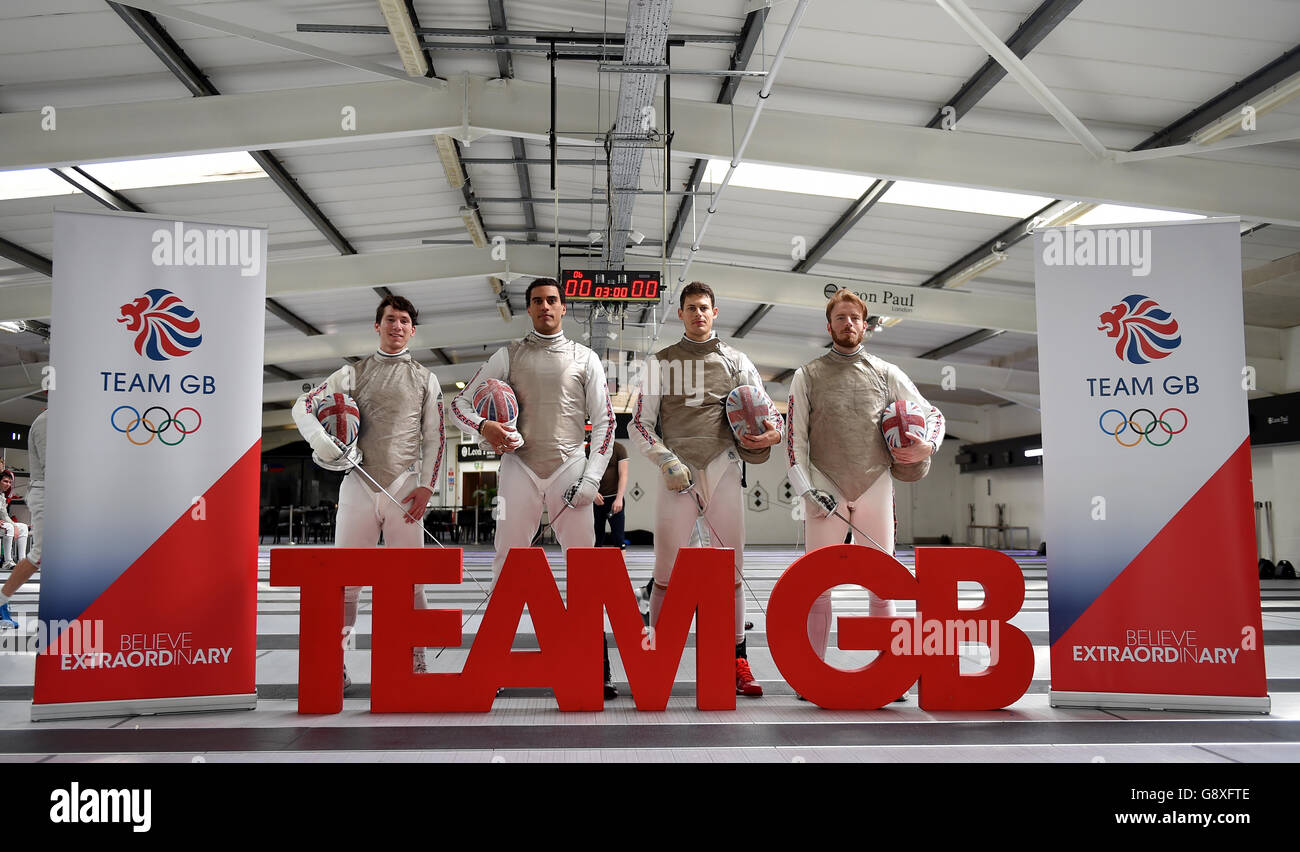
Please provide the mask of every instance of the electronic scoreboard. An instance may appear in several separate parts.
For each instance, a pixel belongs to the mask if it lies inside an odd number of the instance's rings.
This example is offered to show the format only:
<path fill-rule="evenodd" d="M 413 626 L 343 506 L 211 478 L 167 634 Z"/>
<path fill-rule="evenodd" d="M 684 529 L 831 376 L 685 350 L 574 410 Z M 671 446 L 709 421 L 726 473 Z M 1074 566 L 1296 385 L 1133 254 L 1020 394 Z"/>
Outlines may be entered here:
<path fill-rule="evenodd" d="M 649 303 L 660 301 L 661 292 L 661 275 L 656 271 L 562 269 L 560 281 L 567 301 L 584 302 Z"/>

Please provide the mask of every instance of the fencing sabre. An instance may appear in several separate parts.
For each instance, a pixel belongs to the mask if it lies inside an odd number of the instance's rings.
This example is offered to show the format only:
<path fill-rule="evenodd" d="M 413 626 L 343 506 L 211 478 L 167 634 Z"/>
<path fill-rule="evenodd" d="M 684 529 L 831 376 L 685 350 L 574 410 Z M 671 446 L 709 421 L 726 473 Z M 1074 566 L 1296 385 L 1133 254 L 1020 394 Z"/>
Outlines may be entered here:
<path fill-rule="evenodd" d="M 687 490 L 695 499 L 697 509 L 696 530 L 702 544 L 707 539 L 711 542 L 716 541 L 718 547 L 727 547 L 706 517 L 703 500 L 699 493 L 694 490 L 694 482 Z M 741 571 L 741 579 L 758 606 L 762 615 L 766 615 L 764 606 Z M 701 522 L 706 525 L 710 534 L 706 536 Z"/>

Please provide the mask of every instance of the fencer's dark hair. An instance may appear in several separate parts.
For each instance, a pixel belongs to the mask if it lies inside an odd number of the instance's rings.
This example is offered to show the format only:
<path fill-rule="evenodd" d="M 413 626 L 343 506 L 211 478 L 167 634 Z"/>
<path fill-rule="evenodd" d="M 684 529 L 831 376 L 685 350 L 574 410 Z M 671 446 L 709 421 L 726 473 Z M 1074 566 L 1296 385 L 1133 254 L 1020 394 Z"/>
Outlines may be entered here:
<path fill-rule="evenodd" d="M 409 315 L 413 326 L 418 325 L 418 311 L 412 303 L 404 297 L 398 295 L 390 294 L 383 299 L 376 310 L 375 323 L 379 324 L 382 320 L 385 308 L 392 307 L 394 311 L 404 311 Z"/>
<path fill-rule="evenodd" d="M 535 278 L 527 287 L 525 293 L 525 306 L 531 304 L 531 293 L 535 288 L 545 286 L 551 286 L 556 288 L 558 292 L 561 304 L 566 304 L 564 288 L 554 279 L 550 278 Z"/>
<path fill-rule="evenodd" d="M 3 469 L 5 470 L 0 471 L 0 479 L 7 478 L 16 479 L 15 475 L 13 471 L 8 469 Z"/>
<path fill-rule="evenodd" d="M 693 281 L 686 285 L 679 294 L 679 308 L 684 309 L 685 300 L 689 296 L 700 294 L 705 295 L 709 298 L 710 303 L 710 307 L 716 307 L 716 299 L 713 291 L 709 285 L 699 281 Z"/>

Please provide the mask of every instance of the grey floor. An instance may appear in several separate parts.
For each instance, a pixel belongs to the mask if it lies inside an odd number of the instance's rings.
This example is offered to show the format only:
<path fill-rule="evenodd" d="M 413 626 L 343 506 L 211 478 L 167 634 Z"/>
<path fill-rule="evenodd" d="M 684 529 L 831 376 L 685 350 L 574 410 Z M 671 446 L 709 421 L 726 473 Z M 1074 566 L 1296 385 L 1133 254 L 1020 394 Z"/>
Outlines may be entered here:
<path fill-rule="evenodd" d="M 32 723 L 29 719 L 34 658 L 31 654 L 0 654 L 0 762 L 244 762 L 248 761 L 483 762 L 1251 762 L 1300 762 L 1300 581 L 1267 581 L 1262 584 L 1264 638 L 1272 711 L 1269 716 L 1137 711 L 1059 710 L 1049 707 L 1045 561 L 1041 557 L 1019 556 L 1028 589 L 1025 605 L 1013 623 L 1032 637 L 1036 659 L 1034 681 L 1026 695 L 1008 709 L 994 712 L 924 712 L 914 700 L 872 712 L 827 711 L 800 701 L 780 678 L 767 649 L 763 609 L 776 578 L 798 554 L 792 548 L 750 547 L 746 554 L 749 600 L 749 655 L 754 673 L 767 689 L 763 699 L 738 698 L 735 712 L 699 712 L 693 706 L 693 655 L 686 653 L 666 712 L 635 711 L 616 653 L 613 672 L 624 693 L 599 713 L 562 713 L 542 690 L 508 690 L 487 714 L 369 714 L 369 593 L 363 593 L 357 648 L 345 653 L 353 683 L 339 715 L 299 715 L 296 711 L 297 591 L 268 586 L 268 548 L 259 553 L 257 710 Z M 473 609 L 483 596 L 469 579 L 460 589 L 437 588 L 430 601 Z M 865 591 L 846 588 L 835 592 L 837 614 L 866 613 Z M 645 547 L 625 551 L 631 577 L 640 583 L 649 577 L 653 554 Z M 483 547 L 465 551 L 465 568 L 486 583 L 492 553 Z M 34 619 L 39 582 L 23 590 L 12 607 L 21 620 Z M 458 671 L 466 652 L 452 648 L 430 667 L 435 671 Z M 833 651 L 832 662 L 860 666 L 870 654 Z M 535 641 L 526 619 L 518 636 L 521 647 Z M 982 661 L 974 648 L 962 667 L 977 671 Z M 468 646 L 480 620 L 475 616 L 463 631 Z M 961 597 L 977 602 L 980 590 L 973 584 Z M 558 549 L 548 548 L 548 556 L 558 564 Z"/>

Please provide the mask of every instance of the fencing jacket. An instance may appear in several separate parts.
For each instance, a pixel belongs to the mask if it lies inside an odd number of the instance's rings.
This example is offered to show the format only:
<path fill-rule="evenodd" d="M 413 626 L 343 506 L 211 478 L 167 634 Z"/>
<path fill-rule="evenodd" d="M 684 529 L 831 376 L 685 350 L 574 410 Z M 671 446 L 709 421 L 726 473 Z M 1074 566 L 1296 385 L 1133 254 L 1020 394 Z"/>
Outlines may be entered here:
<path fill-rule="evenodd" d="M 377 352 L 354 364 L 342 367 L 317 387 L 299 397 L 293 409 L 293 418 L 304 438 L 323 430 L 314 411 L 335 393 L 348 393 L 357 403 L 360 419 L 358 443 L 362 456 L 361 468 L 387 489 L 407 470 L 419 469 L 420 485 L 435 490 L 443 457 L 445 432 L 442 392 L 436 376 L 427 368 L 412 359 L 408 350 L 394 355 Z M 378 493 L 374 485 L 361 477 L 372 493 Z"/>
<path fill-rule="evenodd" d="M 509 384 L 518 401 L 519 415 L 516 428 L 525 443 L 514 453 L 540 481 L 547 479 L 565 464 L 584 453 L 585 421 L 591 420 L 591 448 L 581 477 L 599 482 L 612 454 L 615 422 L 603 368 L 592 349 L 566 338 L 562 332 L 547 337 L 534 331 L 494 353 L 453 401 L 453 412 L 460 430 L 481 440 L 480 426 L 486 419 L 474 411 L 472 400 L 477 387 L 491 377 Z"/>
<path fill-rule="evenodd" d="M 696 471 L 702 471 L 720 454 L 738 445 L 727 420 L 724 404 L 727 394 L 735 387 L 746 383 L 762 388 L 762 380 L 749 358 L 713 335 L 707 341 L 697 342 L 685 337 L 657 353 L 634 406 L 629 435 L 641 453 L 659 466 L 674 454 Z M 654 435 L 657 424 L 662 440 Z M 779 431 L 783 424 L 773 423 Z"/>
<path fill-rule="evenodd" d="M 917 481 L 929 471 L 930 458 L 914 464 L 895 464 L 883 437 L 880 426 L 885 406 L 898 399 L 914 401 L 926 412 L 926 439 L 937 450 L 945 433 L 942 414 L 925 400 L 907 376 L 897 367 L 860 349 L 848 356 L 833 349 L 797 370 L 791 383 L 787 419 L 787 465 L 801 465 L 814 487 L 826 489 L 828 482 L 843 498 L 851 500 L 864 493 L 882 473 L 891 470 L 899 481 Z"/>

